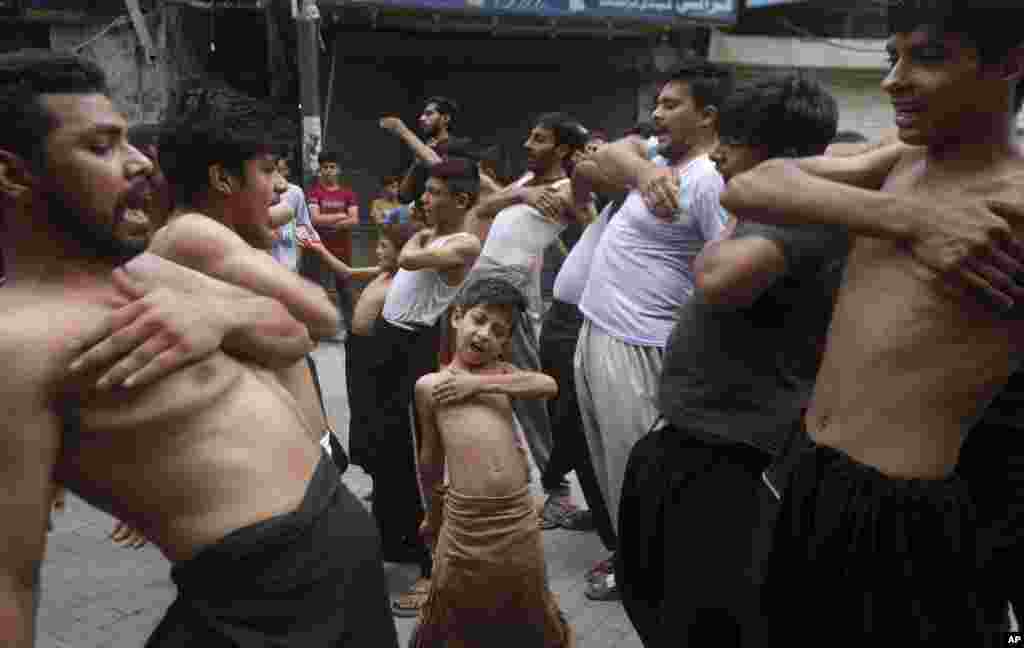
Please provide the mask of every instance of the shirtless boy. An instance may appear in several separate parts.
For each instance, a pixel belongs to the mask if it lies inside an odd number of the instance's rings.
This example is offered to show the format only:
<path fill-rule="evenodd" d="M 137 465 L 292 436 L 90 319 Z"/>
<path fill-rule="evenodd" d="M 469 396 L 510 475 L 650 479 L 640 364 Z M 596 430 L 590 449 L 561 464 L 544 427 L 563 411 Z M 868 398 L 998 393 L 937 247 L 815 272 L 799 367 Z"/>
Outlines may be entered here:
<path fill-rule="evenodd" d="M 770 161 L 731 180 L 721 204 L 741 218 L 784 224 L 839 224 L 856 234 L 809 410 L 769 479 L 784 494 L 763 593 L 770 629 L 786 639 L 827 628 L 848 636 L 951 640 L 966 645 L 983 645 L 982 633 L 1000 628 L 1006 617 L 1006 599 L 991 582 L 986 548 L 977 546 L 975 504 L 964 480 L 953 474 L 965 436 L 1020 364 L 1024 330 L 1020 317 L 1022 253 L 1018 238 L 1024 225 L 1024 156 L 1013 131 L 1024 61 L 1023 8 L 1017 3 L 949 0 L 942 2 L 906 2 L 888 9 L 892 35 L 887 45 L 892 68 L 882 87 L 893 99 L 901 143 L 856 157 Z M 789 592 L 811 594 L 794 601 Z"/>
<path fill-rule="evenodd" d="M 422 609 L 413 645 L 418 648 L 438 646 L 552 648 L 572 645 L 572 635 L 548 586 L 543 551 L 529 488 L 528 461 L 516 434 L 510 398 L 546 399 L 557 395 L 557 384 L 546 374 L 523 371 L 499 359 L 510 340 L 526 301 L 510 283 L 491 278 L 469 284 L 460 296 L 451 319 L 457 341 L 453 362 L 442 372 L 425 375 L 416 384 L 415 396 L 423 437 L 419 460 L 423 493 L 428 494 L 428 512 L 420 531 L 434 548 L 435 564 L 429 597 Z M 447 465 L 449 482 L 445 493 L 440 492 Z"/>
<path fill-rule="evenodd" d="M 350 336 L 345 341 L 346 382 L 350 414 L 348 451 L 350 460 L 372 476 L 375 474 L 375 461 L 377 452 L 376 429 L 373 424 L 375 397 L 376 370 L 379 356 L 374 335 L 374 324 L 380 316 L 398 268 L 398 255 L 416 229 L 410 224 L 399 225 L 383 225 L 378 228 L 379 234 L 376 250 L 378 265 L 366 268 L 352 268 L 336 257 L 319 242 L 310 238 L 299 238 L 303 247 L 319 255 L 331 270 L 349 279 L 370 280 L 359 296 L 355 306 Z"/>
<path fill-rule="evenodd" d="M 310 436 L 300 410 L 270 371 L 238 358 L 265 357 L 270 364 L 285 367 L 309 351 L 309 332 L 282 304 L 144 253 L 122 266 L 137 250 L 125 247 L 113 234 L 126 209 L 142 207 L 153 165 L 125 140 L 126 123 L 109 101 L 102 71 L 93 64 L 66 54 L 26 51 L 0 56 L 0 121 L 20 125 L 0 135 L 0 187 L 8 236 L 2 241 L 11 276 L 0 297 L 0 360 L 18 379 L 0 384 L 6 416 L 0 424 L 3 464 L 0 506 L 5 521 L 0 576 L 0 644 L 31 647 L 51 479 L 144 533 L 171 561 L 179 596 L 149 642 L 150 646 L 397 645 L 394 627 L 387 614 L 386 591 L 376 535 L 362 507 L 340 484 L 335 471 Z M 130 370 L 99 386 L 108 369 L 69 370 L 81 353 L 125 319 L 147 330 L 170 312 L 191 331 L 203 330 L 205 354 L 179 347 L 176 336 L 156 336 L 139 348 L 160 367 L 188 356 L 195 360 L 153 383 Z"/>

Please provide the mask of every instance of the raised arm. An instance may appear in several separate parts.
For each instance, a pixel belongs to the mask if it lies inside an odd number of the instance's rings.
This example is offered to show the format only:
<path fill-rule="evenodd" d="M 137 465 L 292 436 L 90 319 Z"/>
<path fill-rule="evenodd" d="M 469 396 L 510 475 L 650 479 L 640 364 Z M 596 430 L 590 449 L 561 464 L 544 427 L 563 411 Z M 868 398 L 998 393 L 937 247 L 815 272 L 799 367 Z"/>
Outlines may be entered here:
<path fill-rule="evenodd" d="M 648 160 L 646 154 L 646 140 L 637 136 L 631 136 L 608 144 L 596 152 L 587 156 L 576 165 L 573 177 L 573 193 L 577 196 L 587 196 L 595 192 L 620 193 L 640 186 L 643 173 L 656 166 Z"/>
<path fill-rule="evenodd" d="M 292 221 L 296 216 L 295 211 L 292 206 L 283 201 L 270 207 L 269 210 L 271 225 L 276 228 L 280 227 Z"/>
<path fill-rule="evenodd" d="M 160 255 L 210 276 L 281 302 L 297 319 L 305 324 L 314 339 L 321 339 L 335 334 L 340 324 L 336 309 L 321 288 L 295 274 L 276 262 L 272 257 L 251 247 L 234 232 L 213 220 L 198 214 L 185 214 L 177 218 L 155 236 L 151 248 Z"/>
<path fill-rule="evenodd" d="M 422 230 L 412 237 L 403 248 L 399 256 L 398 263 L 401 268 L 410 271 L 425 269 L 447 270 L 467 265 L 475 260 L 479 256 L 481 249 L 480 241 L 475 237 L 470 235 L 454 237 L 440 246 L 426 247 L 426 240 L 432 234 L 432 230 Z"/>
<path fill-rule="evenodd" d="M 396 135 L 411 149 L 418 159 L 428 167 L 438 164 L 442 161 L 441 156 L 432 148 L 423 142 L 413 131 L 408 128 L 400 118 L 394 117 L 385 117 L 380 120 L 380 127 Z"/>
<path fill-rule="evenodd" d="M 721 197 L 722 206 L 740 218 L 775 224 L 799 225 L 804 224 L 839 225 L 847 228 L 852 234 L 887 239 L 906 240 L 912 238 L 914 227 L 914 201 L 904 196 L 879 191 L 887 178 L 908 148 L 902 145 L 893 145 L 853 157 L 823 157 L 770 160 L 732 179 Z"/>
<path fill-rule="evenodd" d="M 446 405 L 460 402 L 479 394 L 502 394 L 511 398 L 534 399 L 549 399 L 557 396 L 558 388 L 556 381 L 545 373 L 522 370 L 508 363 L 498 364 L 498 371 L 494 373 L 472 373 L 450 370 L 443 373 L 444 378 L 434 383 L 433 396 L 438 405 Z"/>
<path fill-rule="evenodd" d="M 849 158 L 812 158 L 804 160 L 771 160 L 731 179 L 721 199 L 722 205 L 741 219 L 777 224 L 813 224 L 842 226 L 852 235 L 905 242 L 918 261 L 940 275 L 963 283 L 1006 310 L 1024 301 L 1024 290 L 1019 279 L 1024 271 L 1024 245 L 1011 229 L 1010 224 L 1024 221 L 1024 206 L 992 201 L 938 201 L 926 196 L 879 191 L 896 165 L 918 163 L 917 156 L 908 156 L 909 147 L 894 145 Z"/>
<path fill-rule="evenodd" d="M 220 281 L 147 252 L 113 273 L 114 284 L 121 293 L 123 306 L 115 310 L 91 331 L 84 333 L 80 341 L 84 352 L 71 364 L 70 371 L 82 373 L 108 368 L 97 383 L 100 388 L 118 386 L 135 387 L 142 386 L 223 348 L 227 352 L 273 369 L 289 366 L 308 354 L 314 346 L 307 329 L 278 301 Z"/>
<path fill-rule="evenodd" d="M 786 272 L 786 259 L 781 245 L 764 237 L 747 237 L 743 238 L 713 241 L 707 245 L 695 261 L 696 285 L 705 301 L 711 304 L 738 308 L 751 305 L 780 277 Z"/>
<path fill-rule="evenodd" d="M 491 220 L 501 211 L 511 206 L 525 202 L 527 194 L 524 187 L 510 186 L 480 198 L 477 203 L 467 214 L 467 222 L 478 220 Z"/>
<path fill-rule="evenodd" d="M 31 376 L 38 373 L 18 362 L 18 356 L 29 356 L 0 350 L 0 360 L 17 380 L 4 380 L 0 386 L 0 401 L 4 406 L 4 415 L 0 422 L 0 518 L 4 521 L 0 531 L 0 625 L 0 645 L 12 648 L 30 648 L 34 646 L 36 613 L 38 608 L 40 568 L 44 555 L 52 491 L 51 476 L 59 448 L 60 424 L 45 396 L 37 391 Z"/>

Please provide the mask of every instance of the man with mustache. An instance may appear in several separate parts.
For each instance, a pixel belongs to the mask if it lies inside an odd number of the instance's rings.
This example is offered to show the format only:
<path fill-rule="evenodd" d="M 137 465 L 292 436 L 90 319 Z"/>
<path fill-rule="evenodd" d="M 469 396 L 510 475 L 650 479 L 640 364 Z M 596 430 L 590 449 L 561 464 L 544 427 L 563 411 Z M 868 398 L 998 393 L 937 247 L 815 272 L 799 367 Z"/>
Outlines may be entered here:
<path fill-rule="evenodd" d="M 125 140 L 126 125 L 109 100 L 103 73 L 93 64 L 67 54 L 27 51 L 0 56 L 0 120 L 17 126 L 0 134 L 0 188 L 8 236 L 2 240 L 10 278 L 0 297 L 0 359 L 18 379 L 0 385 L 6 416 L 0 426 L 3 464 L 0 509 L 6 518 L 0 573 L 0 644 L 31 647 L 51 480 L 58 481 L 90 503 L 141 530 L 171 561 L 179 595 L 148 646 L 397 646 L 374 528 L 360 504 L 339 482 L 335 468 L 314 441 L 299 407 L 273 374 L 252 359 L 280 368 L 299 362 L 312 346 L 304 321 L 316 322 L 314 334 L 331 334 L 339 322 L 325 295 L 235 237 L 232 246 L 219 250 L 222 275 L 257 281 L 275 299 L 210 278 L 124 244 L 114 234 L 127 209 L 143 206 L 152 163 Z M 258 236 L 261 225 L 241 218 L 267 208 L 272 198 L 273 160 L 267 145 L 237 133 L 187 179 L 190 190 L 205 186 L 236 208 L 238 228 Z M 91 368 L 93 359 L 133 349 L 112 367 Z M 179 253 L 208 254 L 199 240 Z M 155 381 L 169 365 L 180 368 Z M 226 228 L 208 219 L 208 229 Z"/>

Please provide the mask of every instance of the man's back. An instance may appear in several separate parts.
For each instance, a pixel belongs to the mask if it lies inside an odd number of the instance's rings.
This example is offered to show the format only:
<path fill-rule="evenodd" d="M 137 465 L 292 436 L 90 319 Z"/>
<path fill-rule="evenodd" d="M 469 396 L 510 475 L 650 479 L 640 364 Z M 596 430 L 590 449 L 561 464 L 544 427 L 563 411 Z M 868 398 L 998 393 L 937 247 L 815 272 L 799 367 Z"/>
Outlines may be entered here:
<path fill-rule="evenodd" d="M 855 241 L 833 318 L 830 335 L 807 421 L 808 430 L 816 442 L 840 448 L 858 460 L 892 475 L 938 477 L 948 474 L 956 463 L 962 439 L 1018 366 L 1024 340 L 1019 322 L 996 315 L 990 308 L 949 287 L 951 281 L 920 264 L 904 245 L 862 237 Z M 1024 160 L 1018 156 L 965 178 L 931 176 L 918 151 L 907 153 L 895 167 L 883 191 L 952 202 L 967 199 L 997 199 L 1018 203 L 1024 200 Z M 1010 223 L 1019 232 L 1024 223 Z"/>

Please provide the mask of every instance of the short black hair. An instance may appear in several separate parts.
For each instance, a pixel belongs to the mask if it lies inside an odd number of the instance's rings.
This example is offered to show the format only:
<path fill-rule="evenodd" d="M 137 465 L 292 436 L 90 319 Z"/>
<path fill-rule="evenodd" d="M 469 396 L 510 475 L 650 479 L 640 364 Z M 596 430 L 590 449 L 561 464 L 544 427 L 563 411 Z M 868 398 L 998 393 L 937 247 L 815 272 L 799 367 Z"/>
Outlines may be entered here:
<path fill-rule="evenodd" d="M 541 115 L 536 121 L 535 126 L 549 130 L 554 134 L 556 145 L 568 145 L 571 152 L 582 150 L 589 140 L 590 135 L 586 128 L 577 120 L 565 113 L 559 112 L 552 112 Z"/>
<path fill-rule="evenodd" d="M 339 164 L 339 156 L 337 152 L 328 150 L 323 150 L 318 156 L 318 164 L 331 163 Z"/>
<path fill-rule="evenodd" d="M 137 149 L 141 149 L 151 147 L 158 147 L 160 138 L 164 130 L 163 125 L 151 123 L 134 124 L 128 129 L 127 138 L 130 144 Z"/>
<path fill-rule="evenodd" d="M 901 0 L 890 3 L 888 10 L 889 34 L 909 33 L 923 27 L 932 28 L 939 34 L 958 34 L 970 45 L 976 48 L 983 63 L 994 63 L 1003 60 L 1011 50 L 1024 44 L 1024 3 L 1014 0 Z M 1018 86 L 1014 112 L 1019 112 L 1024 102 L 1024 91 Z"/>
<path fill-rule="evenodd" d="M 636 123 L 624 132 L 623 137 L 638 136 L 648 138 L 656 134 L 656 129 L 652 123 L 645 121 L 641 121 Z"/>
<path fill-rule="evenodd" d="M 448 128 L 451 129 L 458 115 L 459 107 L 456 101 L 450 98 L 442 96 L 430 96 L 424 103 L 424 108 L 433 102 L 438 113 L 449 117 Z"/>
<path fill-rule="evenodd" d="M 514 311 L 513 322 L 513 331 L 519 324 L 520 314 L 526 311 L 527 305 L 524 295 L 511 282 L 495 277 L 485 277 L 467 282 L 456 299 L 456 306 L 463 314 L 478 305 L 511 307 Z"/>
<path fill-rule="evenodd" d="M 703 109 L 709 107 L 719 107 L 732 90 L 735 75 L 730 67 L 701 60 L 697 60 L 678 64 L 670 70 L 662 86 L 672 82 L 686 83 L 698 109 Z"/>
<path fill-rule="evenodd" d="M 831 142 L 833 144 L 848 144 L 865 143 L 870 142 L 868 138 L 860 132 L 852 130 L 843 130 L 836 133 Z"/>
<path fill-rule="evenodd" d="M 769 157 L 802 157 L 822 154 L 836 135 L 838 120 L 838 105 L 833 96 L 820 84 L 801 75 L 793 74 L 773 77 L 762 77 L 740 84 L 719 108 L 719 135 L 723 141 L 735 141 L 742 144 L 764 148 Z"/>
<path fill-rule="evenodd" d="M 44 167 L 44 140 L 51 130 L 59 126 L 41 101 L 43 94 L 109 94 L 105 73 L 93 62 L 73 54 L 37 49 L 25 49 L 0 55 L 0 125 L 0 148 L 15 154 L 38 170 Z"/>
<path fill-rule="evenodd" d="M 158 142 L 159 164 L 174 191 L 178 204 L 193 206 L 196 198 L 209 188 L 209 166 L 220 163 L 227 171 L 244 179 L 244 166 L 247 161 L 269 154 L 274 155 L 277 149 L 261 120 L 247 120 L 241 117 L 228 118 L 197 115 L 183 118 L 166 127 Z"/>
<path fill-rule="evenodd" d="M 469 206 L 474 205 L 479 195 L 480 189 L 479 168 L 476 162 L 467 158 L 457 157 L 451 157 L 431 167 L 429 173 L 430 177 L 444 180 L 451 195 L 466 194 L 470 197 Z"/>

